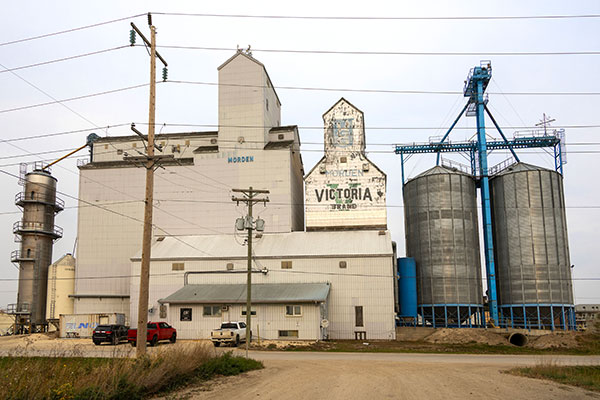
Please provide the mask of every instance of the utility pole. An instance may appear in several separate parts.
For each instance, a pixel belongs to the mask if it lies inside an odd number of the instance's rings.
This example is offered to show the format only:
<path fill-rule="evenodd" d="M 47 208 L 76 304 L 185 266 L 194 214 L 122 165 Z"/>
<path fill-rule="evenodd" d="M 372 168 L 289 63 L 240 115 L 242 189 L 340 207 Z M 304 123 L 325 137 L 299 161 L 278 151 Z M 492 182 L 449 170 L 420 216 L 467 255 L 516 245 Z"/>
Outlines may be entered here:
<path fill-rule="evenodd" d="M 255 228 L 258 232 L 264 230 L 264 221 L 260 219 L 253 221 L 252 214 L 253 205 L 260 202 L 264 204 L 269 201 L 268 197 L 259 198 L 258 195 L 264 195 L 269 194 L 269 190 L 259 190 L 253 189 L 251 185 L 248 189 L 232 189 L 233 192 L 242 193 L 245 197 L 238 197 L 232 196 L 232 200 L 238 204 L 242 202 L 246 204 L 248 208 L 248 214 L 246 218 L 241 218 L 236 221 L 236 228 L 239 230 L 247 230 L 248 234 L 247 244 L 248 248 L 247 257 L 247 291 L 246 314 L 246 359 L 248 356 L 249 342 L 251 338 L 251 316 L 252 312 L 251 303 L 252 248 L 252 232 Z"/>
<path fill-rule="evenodd" d="M 138 33 L 146 45 L 150 47 L 150 82 L 149 115 L 148 134 L 147 139 L 137 131 L 132 123 L 132 130 L 147 141 L 147 156 L 137 157 L 125 157 L 124 160 L 145 162 L 146 173 L 144 218 L 140 280 L 136 345 L 136 356 L 140 357 L 146 354 L 148 311 L 150 266 L 153 208 L 154 170 L 160 160 L 166 158 L 173 158 L 173 156 L 155 156 L 154 152 L 155 148 L 154 140 L 155 128 L 155 103 L 156 81 L 156 60 L 157 56 L 164 64 L 163 79 L 166 79 L 166 72 L 167 63 L 156 51 L 156 29 L 152 24 L 151 14 L 148 12 L 148 23 L 151 33 L 151 38 L 149 42 L 137 27 L 131 22 L 132 29 Z M 135 35 L 132 30 L 131 38 L 132 46 L 135 42 Z"/>

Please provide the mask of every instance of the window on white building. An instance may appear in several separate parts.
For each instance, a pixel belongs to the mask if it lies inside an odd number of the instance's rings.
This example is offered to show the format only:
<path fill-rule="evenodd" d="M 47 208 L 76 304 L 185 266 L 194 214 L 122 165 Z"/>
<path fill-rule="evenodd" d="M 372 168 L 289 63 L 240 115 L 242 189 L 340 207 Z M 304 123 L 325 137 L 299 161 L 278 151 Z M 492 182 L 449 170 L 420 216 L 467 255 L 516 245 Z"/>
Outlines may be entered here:
<path fill-rule="evenodd" d="M 180 311 L 180 321 L 192 321 L 192 308 L 181 308 Z"/>
<path fill-rule="evenodd" d="M 363 306 L 355 306 L 355 326 L 358 327 L 362 327 L 364 326 L 363 311 Z"/>
<path fill-rule="evenodd" d="M 203 309 L 203 316 L 209 316 L 220 317 L 222 312 L 222 307 L 219 305 L 213 306 L 215 305 L 211 306 L 204 306 Z"/>
<path fill-rule="evenodd" d="M 298 338 L 299 336 L 299 331 L 297 330 L 280 330 L 278 331 L 279 337 L 288 338 Z"/>
<path fill-rule="evenodd" d="M 301 316 L 302 314 L 301 306 L 299 305 L 286 305 L 286 316 Z"/>
<path fill-rule="evenodd" d="M 292 261 L 281 261 L 281 269 L 292 269 Z"/>
<path fill-rule="evenodd" d="M 184 269 L 184 263 L 172 263 L 172 270 L 175 271 L 183 271 Z"/>
<path fill-rule="evenodd" d="M 246 307 L 243 307 L 241 314 L 241 315 L 246 316 L 247 314 Z M 251 315 L 254 316 L 256 315 L 256 310 L 254 309 L 251 310 Z"/>

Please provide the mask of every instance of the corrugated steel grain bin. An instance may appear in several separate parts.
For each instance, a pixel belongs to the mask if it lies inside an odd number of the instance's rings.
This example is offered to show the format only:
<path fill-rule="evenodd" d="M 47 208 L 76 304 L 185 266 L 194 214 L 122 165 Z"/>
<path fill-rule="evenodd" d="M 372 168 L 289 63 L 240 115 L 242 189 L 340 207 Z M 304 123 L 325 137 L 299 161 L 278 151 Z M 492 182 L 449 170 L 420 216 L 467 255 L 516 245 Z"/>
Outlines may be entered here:
<path fill-rule="evenodd" d="M 505 319 L 509 318 L 512 325 L 538 325 L 546 327 L 563 324 L 565 320 L 564 307 L 569 308 L 573 303 L 573 295 L 564 199 L 563 178 L 558 172 L 524 163 L 517 163 L 503 170 L 491 179 L 494 240 L 498 294 L 498 302 Z"/>
<path fill-rule="evenodd" d="M 480 311 L 483 302 L 479 242 L 476 185 L 472 176 L 453 169 L 437 166 L 424 172 L 406 183 L 403 192 L 405 210 L 406 238 L 406 256 L 415 258 L 416 264 L 417 288 L 419 313 L 434 325 L 459 326 L 470 318 L 475 311 Z"/>

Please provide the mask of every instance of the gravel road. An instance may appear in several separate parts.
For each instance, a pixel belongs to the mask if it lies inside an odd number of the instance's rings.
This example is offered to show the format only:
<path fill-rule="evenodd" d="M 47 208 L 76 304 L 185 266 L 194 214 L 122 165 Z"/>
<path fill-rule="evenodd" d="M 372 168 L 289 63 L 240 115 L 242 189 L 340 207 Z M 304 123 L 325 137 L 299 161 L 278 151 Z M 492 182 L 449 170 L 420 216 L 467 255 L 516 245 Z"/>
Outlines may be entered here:
<path fill-rule="evenodd" d="M 551 362 L 559 364 L 600 364 L 600 357 L 558 356 L 554 357 L 490 355 L 391 354 L 356 353 L 252 352 L 251 357 L 265 361 L 265 369 L 248 373 L 238 377 L 222 378 L 211 384 L 188 389 L 178 393 L 176 397 L 195 399 L 220 399 L 233 398 L 237 400 L 254 399 L 320 399 L 335 400 L 364 399 L 448 399 L 519 399 L 535 400 L 542 399 L 587 399 L 600 398 L 599 394 L 550 382 L 513 376 L 502 372 L 514 366 Z"/>
<path fill-rule="evenodd" d="M 488 399 L 519 400 L 558 399 L 562 400 L 600 398 L 599 394 L 546 381 L 513 376 L 502 372 L 512 367 L 548 363 L 560 365 L 600 365 L 600 356 L 536 355 L 411 354 L 407 353 L 360 353 L 251 351 L 250 356 L 265 363 L 265 369 L 233 377 L 219 378 L 204 385 L 188 388 L 167 398 L 204 399 L 234 399 L 238 400 L 255 399 L 324 399 L 328 400 L 377 399 L 475 399 L 484 398 Z M 126 357 L 134 354 L 134 349 L 125 343 L 118 346 L 94 346 L 89 339 L 52 340 L 42 335 L 33 335 L 25 338 L 11 337 L 0 338 L 0 355 L 25 356 L 66 356 Z M 166 350 L 176 346 L 187 345 L 185 340 L 174 344 L 165 344 L 148 350 L 152 352 Z M 241 356 L 245 353 L 240 349 L 235 352 Z M 233 350 L 218 348 L 217 352 Z"/>

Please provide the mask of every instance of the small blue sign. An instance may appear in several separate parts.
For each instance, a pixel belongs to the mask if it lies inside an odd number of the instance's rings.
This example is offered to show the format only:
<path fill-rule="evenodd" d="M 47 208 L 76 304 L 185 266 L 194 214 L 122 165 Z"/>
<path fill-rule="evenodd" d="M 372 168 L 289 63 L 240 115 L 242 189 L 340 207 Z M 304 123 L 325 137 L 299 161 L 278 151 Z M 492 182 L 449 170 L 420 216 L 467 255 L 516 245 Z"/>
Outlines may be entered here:
<path fill-rule="evenodd" d="M 228 157 L 228 163 L 245 163 L 254 162 L 254 156 L 235 156 L 231 157 Z"/>

